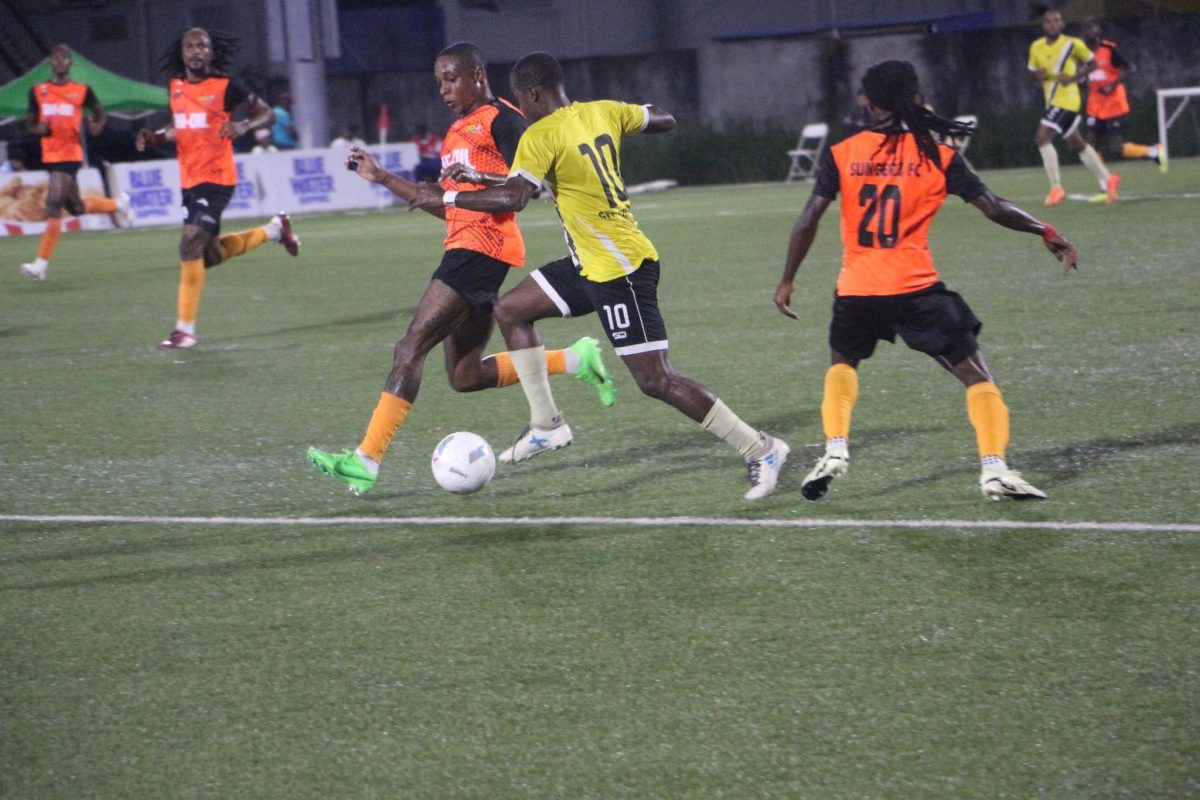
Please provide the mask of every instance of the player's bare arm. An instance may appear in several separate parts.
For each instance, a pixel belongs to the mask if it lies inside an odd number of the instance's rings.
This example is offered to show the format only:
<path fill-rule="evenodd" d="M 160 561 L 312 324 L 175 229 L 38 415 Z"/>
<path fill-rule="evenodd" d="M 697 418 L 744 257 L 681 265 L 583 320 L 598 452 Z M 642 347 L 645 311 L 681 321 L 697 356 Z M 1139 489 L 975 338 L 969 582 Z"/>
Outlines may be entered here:
<path fill-rule="evenodd" d="M 176 133 L 173 124 L 170 124 L 157 130 L 143 129 L 139 130 L 135 140 L 135 149 L 139 152 L 144 152 L 147 147 L 170 143 L 176 141 Z"/>
<path fill-rule="evenodd" d="M 493 213 L 521 211 L 535 195 L 539 188 L 520 176 L 511 176 L 501 185 L 492 186 L 476 191 L 454 193 L 452 201 L 455 206 L 463 209 Z M 417 185 L 417 196 L 409 202 L 410 209 L 418 209 L 429 210 L 444 207 L 446 198 L 440 187 L 435 184 L 423 183 Z"/>
<path fill-rule="evenodd" d="M 783 274 L 774 294 L 774 302 L 780 312 L 793 319 L 798 319 L 798 315 L 790 309 L 790 304 L 794 288 L 794 279 L 816 236 L 820 219 L 832 202 L 830 199 L 814 194 L 810 198 L 791 231 Z"/>
<path fill-rule="evenodd" d="M 673 129 L 676 125 L 676 121 L 673 115 L 666 111 L 652 104 L 645 105 L 648 115 L 648 122 L 643 132 L 650 134 L 664 133 Z"/>
<path fill-rule="evenodd" d="M 1072 270 L 1077 270 L 1077 252 L 1075 246 L 1068 240 L 1059 234 L 1054 227 L 1037 219 L 1006 199 L 999 197 L 989 190 L 970 201 L 974 205 L 990 220 L 1005 227 L 1022 232 L 1034 234 L 1041 236 L 1046 247 L 1063 265 L 1062 270 L 1064 274 Z"/>
<path fill-rule="evenodd" d="M 347 168 L 369 182 L 378 184 L 409 203 L 411 208 L 419 186 L 424 185 L 435 186 L 440 204 L 435 208 L 422 208 L 440 219 L 445 219 L 444 208 L 440 205 L 441 189 L 432 184 L 419 184 L 387 170 L 380 166 L 370 153 L 360 147 L 354 146 L 350 150 L 346 163 Z"/>
<path fill-rule="evenodd" d="M 507 181 L 509 176 L 505 174 L 482 172 L 466 164 L 454 163 L 445 168 L 441 174 L 439 180 L 444 181 L 448 180 L 463 183 L 470 183 L 487 186 L 501 185 Z"/>
<path fill-rule="evenodd" d="M 236 139 L 250 131 L 269 126 L 275 122 L 275 114 L 268 104 L 255 94 L 250 94 L 241 107 L 247 108 L 249 113 L 246 118 L 236 121 L 231 119 L 224 123 L 221 130 L 222 138 Z"/>
<path fill-rule="evenodd" d="M 1056 79 L 1059 84 L 1064 86 L 1076 83 L 1080 83 L 1084 82 L 1089 74 L 1097 68 L 1095 59 L 1087 61 L 1076 74 L 1070 75 L 1063 73 L 1058 74 Z"/>
<path fill-rule="evenodd" d="M 86 122 L 88 131 L 91 136 L 98 136 L 104 128 L 107 121 L 107 116 L 102 106 L 97 102 L 90 108 L 91 113 Z"/>

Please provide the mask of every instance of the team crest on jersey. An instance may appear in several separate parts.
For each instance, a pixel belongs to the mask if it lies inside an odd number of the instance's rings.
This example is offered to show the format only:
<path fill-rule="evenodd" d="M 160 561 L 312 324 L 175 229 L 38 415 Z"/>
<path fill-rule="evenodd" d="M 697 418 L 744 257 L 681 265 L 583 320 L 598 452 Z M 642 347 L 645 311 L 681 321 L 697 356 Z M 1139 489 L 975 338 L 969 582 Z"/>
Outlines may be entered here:
<path fill-rule="evenodd" d="M 478 135 L 483 133 L 483 125 L 477 123 L 470 125 L 464 126 L 464 130 L 469 133 Z"/>

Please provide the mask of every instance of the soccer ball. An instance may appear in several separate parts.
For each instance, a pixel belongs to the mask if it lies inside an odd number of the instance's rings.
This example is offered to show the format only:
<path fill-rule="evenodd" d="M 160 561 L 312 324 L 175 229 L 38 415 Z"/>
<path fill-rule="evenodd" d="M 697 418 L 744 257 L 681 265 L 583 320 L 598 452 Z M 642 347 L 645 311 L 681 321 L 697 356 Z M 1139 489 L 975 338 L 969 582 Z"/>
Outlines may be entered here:
<path fill-rule="evenodd" d="M 471 432 L 455 432 L 445 437 L 434 450 L 431 461 L 432 473 L 439 486 L 450 492 L 458 494 L 469 494 L 480 490 L 489 482 L 495 473 L 496 461 L 492 447 L 481 437 Z"/>

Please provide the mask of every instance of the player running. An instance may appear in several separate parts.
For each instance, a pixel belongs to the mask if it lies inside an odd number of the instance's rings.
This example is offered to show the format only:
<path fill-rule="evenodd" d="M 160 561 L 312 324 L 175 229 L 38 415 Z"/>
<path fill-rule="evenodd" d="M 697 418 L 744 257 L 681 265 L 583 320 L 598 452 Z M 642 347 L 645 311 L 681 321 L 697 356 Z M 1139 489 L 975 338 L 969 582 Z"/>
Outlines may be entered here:
<path fill-rule="evenodd" d="M 1081 39 L 1063 34 L 1064 23 L 1061 13 L 1055 10 L 1046 10 L 1041 16 L 1041 27 L 1045 35 L 1031 43 L 1027 68 L 1032 79 L 1042 84 L 1045 103 L 1045 112 L 1038 126 L 1035 141 L 1051 186 L 1043 205 L 1051 207 L 1062 202 L 1068 196 L 1062 186 L 1058 155 L 1053 143 L 1056 137 L 1062 136 L 1072 150 L 1078 153 L 1081 161 L 1095 177 L 1109 204 L 1115 203 L 1119 197 L 1120 176 L 1109 172 L 1091 145 L 1087 143 L 1079 131 L 1082 102 L 1079 85 L 1095 67 L 1092 53 Z"/>
<path fill-rule="evenodd" d="M 80 139 L 84 109 L 89 112 L 87 127 L 90 135 L 97 136 L 107 122 L 104 110 L 90 86 L 71 80 L 72 52 L 65 44 L 59 44 L 50 49 L 49 59 L 52 79 L 30 88 L 27 120 L 29 132 L 40 137 L 42 162 L 49 173 L 49 182 L 46 209 L 47 221 L 34 262 L 21 264 L 21 273 L 35 280 L 44 280 L 61 232 L 63 211 L 73 215 L 108 213 L 119 227 L 129 226 L 129 208 L 128 195 L 117 199 L 95 197 L 81 198 L 76 178 L 83 161 L 83 151 Z"/>
<path fill-rule="evenodd" d="M 821 411 L 827 449 L 802 484 L 802 494 L 811 501 L 824 496 L 832 479 L 846 474 L 849 463 L 848 443 L 851 415 L 858 393 L 858 364 L 871 356 L 878 340 L 894 341 L 897 333 L 909 347 L 929 355 L 965 385 L 968 415 L 976 434 L 981 463 L 980 488 L 985 498 L 1044 499 L 1046 495 L 1009 468 L 1004 456 L 1009 437 L 1008 410 L 975 339 L 982 325 L 961 296 L 945 287 L 935 270 L 927 241 L 928 228 L 948 193 L 958 195 L 981 210 L 993 222 L 1018 231 L 1040 235 L 1049 251 L 1062 262 L 1064 273 L 1076 268 L 1076 248 L 1052 228 L 989 191 L 951 146 L 936 144 L 933 134 L 951 137 L 972 133 L 965 125 L 936 116 L 912 101 L 919 88 L 915 71 L 909 62 L 887 61 L 869 68 L 862 81 L 876 125 L 828 149 L 821 160 L 813 193 L 793 228 L 781 280 L 773 299 L 782 314 L 797 319 L 790 307 L 795 276 L 814 239 L 821 216 L 841 192 L 842 267 L 837 281 L 830 332 L 831 364 L 825 376 Z"/>
<path fill-rule="evenodd" d="M 1101 20 L 1094 15 L 1085 20 L 1083 28 L 1085 42 L 1093 52 L 1095 67 L 1088 75 L 1087 116 L 1087 128 L 1092 142 L 1103 148 L 1110 158 L 1147 158 L 1158 164 L 1160 171 L 1166 173 L 1168 164 L 1165 150 L 1158 144 L 1148 146 L 1124 141 L 1123 128 L 1130 109 L 1123 80 L 1123 73 L 1135 71 L 1135 66 L 1123 57 L 1115 41 L 1101 37 Z"/>
<path fill-rule="evenodd" d="M 510 269 L 524 265 L 525 246 L 513 213 L 482 213 L 453 207 L 432 209 L 430 213 L 446 221 L 445 253 L 421 299 L 405 336 L 396 344 L 393 366 L 362 441 L 355 450 L 334 454 L 310 447 L 306 456 L 322 473 L 344 480 L 355 494 L 365 493 L 375 485 L 381 462 L 396 431 L 404 424 L 419 392 L 425 358 L 441 342 L 451 387 L 461 393 L 516 384 L 515 354 L 503 353 L 481 357 L 493 327 L 494 312 L 498 316 L 497 294 Z M 481 184 L 504 182 L 527 121 L 513 105 L 492 96 L 482 54 L 475 45 L 464 42 L 448 46 L 435 59 L 434 73 L 443 101 L 459 115 L 441 144 L 441 162 L 458 164 L 473 180 L 446 180 L 451 194 L 469 194 Z M 596 389 L 604 406 L 613 405 L 613 383 L 600 358 L 597 340 L 586 336 L 564 350 L 543 351 L 539 356 L 540 375 L 571 373 Z M 411 201 L 421 185 L 381 168 L 366 150 L 353 147 L 348 165 L 366 180 L 380 184 L 398 196 Z M 509 293 L 536 310 L 536 319 L 560 313 L 542 286 L 551 286 L 535 272 Z"/>
<path fill-rule="evenodd" d="M 657 251 L 635 222 L 621 176 L 619 158 L 622 139 L 633 132 L 660 133 L 674 128 L 674 116 L 652 105 L 641 106 L 613 101 L 571 103 L 565 92 L 563 71 L 557 60 L 545 52 L 522 56 L 510 74 L 510 86 L 530 124 L 519 145 L 506 182 L 477 191 L 440 193 L 423 183 L 412 206 L 432 210 L 444 208 L 500 213 L 521 211 L 547 181 L 551 184 L 573 264 L 585 279 L 570 306 L 571 314 L 596 312 L 613 346 L 644 393 L 670 405 L 737 449 L 746 460 L 751 487 L 744 497 L 757 500 L 772 493 L 789 450 L 786 443 L 748 426 L 704 385 L 677 372 L 669 362 L 666 328 L 657 302 L 659 264 Z M 499 321 L 531 410 L 530 424 L 499 459 L 512 464 L 570 444 L 573 433 L 556 405 L 542 365 L 544 348 L 533 324 L 516 313 Z M 450 165 L 443 173 L 443 179 L 458 180 L 472 177 L 459 165 Z"/>
<path fill-rule="evenodd" d="M 252 130 L 269 127 L 274 115 L 266 103 L 238 80 L 225 73 L 238 47 L 237 39 L 195 28 L 186 31 L 161 58 L 161 66 L 172 76 L 168 87 L 172 122 L 158 131 L 140 130 L 135 143 L 137 150 L 174 141 L 177 149 L 185 217 L 180 244 L 181 271 L 175 328 L 157 345 L 159 349 L 185 349 L 197 346 L 196 319 L 207 270 L 270 241 L 279 242 L 292 257 L 299 254 L 300 244 L 285 213 L 280 212 L 264 226 L 220 236 L 221 217 L 236 189 L 237 177 L 232 141 Z M 233 120 L 234 110 L 246 109 L 246 119 Z"/>

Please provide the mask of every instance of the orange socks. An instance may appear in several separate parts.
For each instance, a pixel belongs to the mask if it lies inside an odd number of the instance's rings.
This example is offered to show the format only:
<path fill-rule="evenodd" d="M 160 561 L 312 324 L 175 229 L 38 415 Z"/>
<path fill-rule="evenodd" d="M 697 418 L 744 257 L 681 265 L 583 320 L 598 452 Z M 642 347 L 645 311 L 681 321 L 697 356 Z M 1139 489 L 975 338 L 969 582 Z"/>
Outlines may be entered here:
<path fill-rule="evenodd" d="M 856 369 L 846 364 L 835 364 L 828 369 L 825 376 L 823 398 L 821 410 L 824 432 L 827 440 L 835 438 L 848 438 L 851 421 L 852 411 L 858 397 L 858 381 Z"/>
<path fill-rule="evenodd" d="M 1122 155 L 1126 158 L 1150 158 L 1150 148 L 1144 145 L 1127 142 L 1123 144 L 1123 150 Z"/>
<path fill-rule="evenodd" d="M 265 243 L 268 239 L 266 230 L 260 227 L 246 231 L 229 234 L 219 237 L 219 244 L 224 258 L 230 258 L 241 255 Z"/>
<path fill-rule="evenodd" d="M 37 257 L 46 261 L 50 260 L 56 247 L 61 231 L 61 218 L 49 218 L 39 244 Z"/>
<path fill-rule="evenodd" d="M 388 392 L 382 392 L 378 403 L 373 413 L 366 433 L 358 449 L 377 462 L 381 462 L 395 432 L 403 425 L 412 406 L 410 402 Z"/>
<path fill-rule="evenodd" d="M 92 197 L 84 198 L 84 214 L 107 213 L 113 213 L 117 211 L 118 205 L 116 200 L 111 198 Z"/>
<path fill-rule="evenodd" d="M 967 411 L 970 421 L 976 432 L 980 457 L 993 456 L 1003 460 L 1009 439 L 1009 413 L 998 387 L 993 382 L 981 382 L 969 386 L 966 390 Z"/>
<path fill-rule="evenodd" d="M 509 352 L 501 352 L 484 357 L 495 360 L 498 375 L 496 387 L 501 388 L 513 385 L 519 382 L 519 378 Z M 567 371 L 566 364 L 566 350 L 547 350 L 545 355 L 548 374 L 563 374 Z"/>
<path fill-rule="evenodd" d="M 205 272 L 203 259 L 181 261 L 181 277 L 178 296 L 178 321 L 193 326 L 197 317 L 199 303 L 205 281 Z"/>

